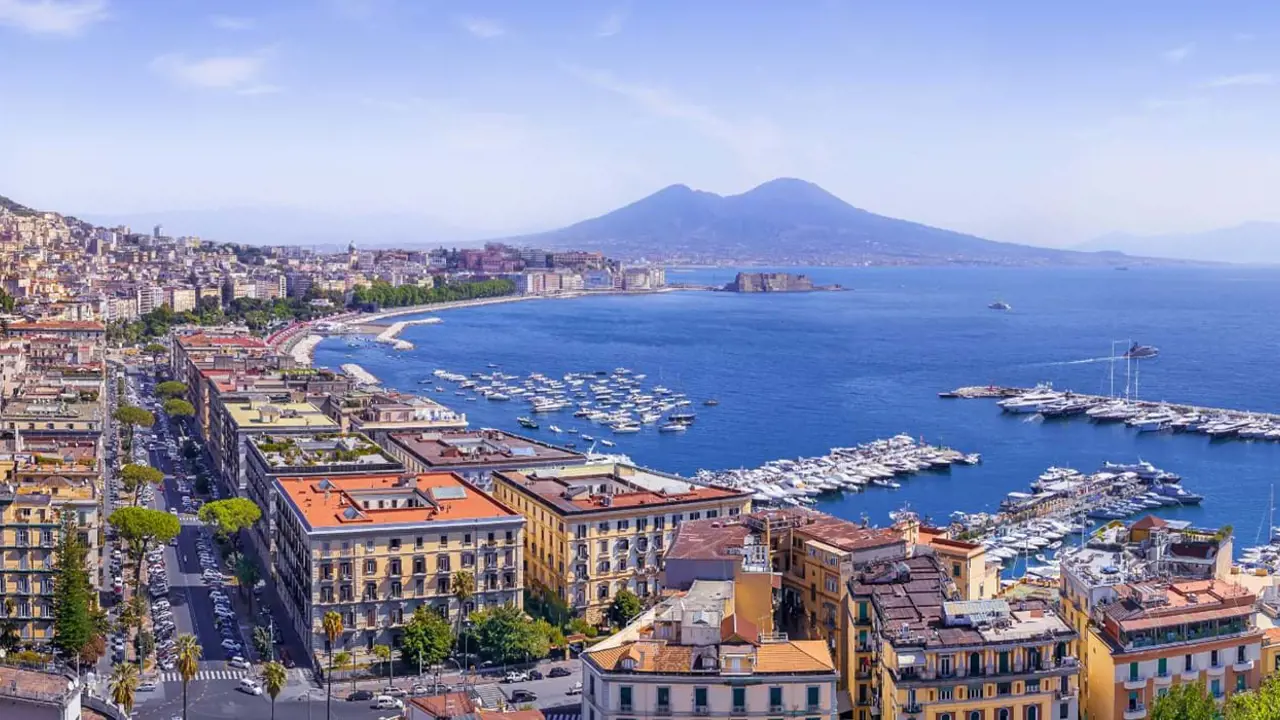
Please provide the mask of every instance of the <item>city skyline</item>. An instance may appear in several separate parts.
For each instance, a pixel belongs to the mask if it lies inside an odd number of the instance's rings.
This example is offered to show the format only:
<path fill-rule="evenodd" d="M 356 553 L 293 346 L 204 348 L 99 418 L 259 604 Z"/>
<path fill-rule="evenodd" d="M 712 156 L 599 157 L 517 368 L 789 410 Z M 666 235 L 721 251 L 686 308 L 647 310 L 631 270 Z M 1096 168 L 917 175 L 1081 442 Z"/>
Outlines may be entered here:
<path fill-rule="evenodd" d="M 1265 195 L 1280 179 L 1279 151 L 1265 122 L 1275 108 L 1276 57 L 1268 31 L 1279 11 L 1260 2 L 1220 9 L 1148 4 L 1116 11 L 1099 3 L 1059 10 L 996 3 L 979 10 L 901 8 L 828 2 L 729 12 L 729 5 L 575 4 L 536 10 L 513 3 L 429 5 L 383 0 L 151 7 L 123 0 L 1 0 L 0 40 L 16 52 L 9 101 L 25 111 L 7 116 L 0 192 L 34 207 L 90 217 L 243 208 L 355 218 L 394 215 L 477 239 L 550 229 L 601 214 L 675 182 L 719 193 L 737 193 L 779 175 L 804 178 L 867 210 L 1002 240 L 1067 247 L 1115 230 L 1142 234 L 1202 230 L 1280 217 Z"/>

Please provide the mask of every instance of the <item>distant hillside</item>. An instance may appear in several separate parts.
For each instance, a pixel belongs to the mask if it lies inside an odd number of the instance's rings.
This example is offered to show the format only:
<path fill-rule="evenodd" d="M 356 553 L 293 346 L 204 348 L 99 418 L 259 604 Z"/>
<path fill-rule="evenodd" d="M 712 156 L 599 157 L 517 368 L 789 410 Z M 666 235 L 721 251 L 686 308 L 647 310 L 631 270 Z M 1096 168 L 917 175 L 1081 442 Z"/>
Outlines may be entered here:
<path fill-rule="evenodd" d="M 513 239 L 517 242 L 550 247 L 595 249 L 626 258 L 680 258 L 693 261 L 729 261 L 777 264 L 986 264 L 1009 265 L 1102 265 L 1131 263 L 1135 260 L 1112 253 L 1089 253 L 1050 249 L 993 241 L 970 235 L 879 215 L 854 207 L 812 183 L 795 179 L 775 179 L 740 195 L 722 196 L 676 184 L 610 213 L 553 231 Z"/>
<path fill-rule="evenodd" d="M 28 216 L 40 214 L 39 212 L 23 205 L 5 196 L 0 196 L 0 208 L 19 216 Z"/>
<path fill-rule="evenodd" d="M 1092 251 L 1107 250 L 1196 261 L 1271 264 L 1280 263 L 1280 223 L 1268 222 L 1250 222 L 1241 225 L 1202 232 L 1142 236 L 1122 233 L 1112 233 L 1088 242 L 1077 249 Z"/>

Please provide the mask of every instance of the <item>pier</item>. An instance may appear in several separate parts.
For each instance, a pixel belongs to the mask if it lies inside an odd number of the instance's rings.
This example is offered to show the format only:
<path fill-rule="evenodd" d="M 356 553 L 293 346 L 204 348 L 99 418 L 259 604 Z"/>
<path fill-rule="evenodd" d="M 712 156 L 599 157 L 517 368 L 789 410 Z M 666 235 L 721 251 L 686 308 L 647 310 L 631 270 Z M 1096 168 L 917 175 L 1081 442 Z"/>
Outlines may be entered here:
<path fill-rule="evenodd" d="M 361 366 L 354 363 L 341 364 L 341 369 L 356 380 L 358 383 L 366 385 L 375 385 L 380 384 L 378 378 L 370 373 Z"/>

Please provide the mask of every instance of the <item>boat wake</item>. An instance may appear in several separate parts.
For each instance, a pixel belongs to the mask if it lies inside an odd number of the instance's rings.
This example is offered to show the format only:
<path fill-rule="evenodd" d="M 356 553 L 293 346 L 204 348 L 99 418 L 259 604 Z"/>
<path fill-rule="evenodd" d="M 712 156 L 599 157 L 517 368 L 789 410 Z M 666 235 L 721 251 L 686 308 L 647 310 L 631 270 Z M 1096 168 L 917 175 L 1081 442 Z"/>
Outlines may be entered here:
<path fill-rule="evenodd" d="M 1040 367 L 1063 366 L 1108 362 L 1115 360 L 1122 360 L 1122 357 L 1105 357 L 1093 358 L 1065 361 L 1054 361 L 1028 364 L 1027 367 Z"/>

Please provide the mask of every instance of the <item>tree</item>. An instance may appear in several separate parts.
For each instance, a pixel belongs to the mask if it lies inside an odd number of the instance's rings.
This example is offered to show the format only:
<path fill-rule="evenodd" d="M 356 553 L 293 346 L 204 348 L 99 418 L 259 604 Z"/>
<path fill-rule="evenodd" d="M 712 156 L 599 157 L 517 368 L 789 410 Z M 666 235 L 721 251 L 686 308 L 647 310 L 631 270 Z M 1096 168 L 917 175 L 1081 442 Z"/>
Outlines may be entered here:
<path fill-rule="evenodd" d="M 260 657 L 273 657 L 273 646 L 274 644 L 270 629 L 266 626 L 255 626 L 252 636 L 252 641 L 256 650 Z"/>
<path fill-rule="evenodd" d="M 331 700 L 332 678 L 334 667 L 334 649 L 338 639 L 344 631 L 341 615 L 335 611 L 329 610 L 322 617 L 322 626 L 327 639 L 327 647 L 329 658 L 329 671 L 326 675 L 327 686 L 326 705 L 327 716 L 331 718 Z"/>
<path fill-rule="evenodd" d="M 135 562 L 134 590 L 136 594 L 141 586 L 141 573 L 146 554 L 155 545 L 167 543 L 179 534 L 181 527 L 178 518 L 170 513 L 156 509 L 141 507 L 125 507 L 115 510 L 108 518 L 108 522 L 116 531 L 118 535 L 128 543 Z"/>
<path fill-rule="evenodd" d="M 1218 714 L 1215 700 L 1207 693 L 1203 682 L 1174 684 L 1166 695 L 1157 698 L 1150 711 L 1150 720 L 1215 720 Z"/>
<path fill-rule="evenodd" d="M 53 644 L 68 658 L 77 658 L 97 634 L 97 625 L 94 615 L 96 598 L 86 565 L 87 548 L 81 539 L 74 513 L 66 513 L 61 520 L 61 534 L 56 552 L 53 602 L 54 634 Z"/>
<path fill-rule="evenodd" d="M 155 637 L 153 633 L 147 630 L 141 630 L 138 635 L 139 664 L 141 665 L 146 658 L 151 656 L 155 649 Z"/>
<path fill-rule="evenodd" d="M 167 381 L 159 383 L 155 388 L 155 391 L 158 396 L 168 399 L 175 398 L 184 398 L 187 396 L 188 388 L 186 384 L 178 381 Z"/>
<path fill-rule="evenodd" d="M 389 679 L 389 686 L 394 685 L 393 667 L 392 658 L 392 652 L 389 646 L 382 644 L 377 644 L 372 649 L 372 654 L 388 667 Z"/>
<path fill-rule="evenodd" d="M 138 506 L 140 499 L 142 487 L 149 484 L 158 485 L 163 482 L 164 474 L 159 470 L 150 466 L 129 463 L 123 466 L 120 472 L 120 478 L 124 490 L 133 495 L 133 505 Z"/>
<path fill-rule="evenodd" d="M 196 414 L 193 405 L 185 400 L 174 398 L 165 401 L 163 405 L 165 413 L 171 417 L 192 417 Z"/>
<path fill-rule="evenodd" d="M 261 518 L 262 512 L 257 504 L 245 498 L 230 498 L 211 502 L 200 508 L 198 516 L 201 521 L 214 527 L 216 533 L 225 540 L 229 541 L 238 553 L 239 549 L 238 536 L 240 531 L 251 526 Z"/>
<path fill-rule="evenodd" d="M 496 663 L 508 664 L 546 658 L 550 648 L 549 624 L 544 623 L 541 627 L 527 617 L 522 610 L 511 606 L 501 606 L 472 614 L 474 630 L 480 650 L 484 655 Z"/>
<path fill-rule="evenodd" d="M 112 701 L 123 710 L 126 715 L 131 715 L 134 703 L 135 694 L 139 685 L 140 675 L 138 666 L 127 663 L 122 663 L 114 666 L 109 683 L 109 689 Z"/>
<path fill-rule="evenodd" d="M 608 614 L 612 623 L 620 627 L 625 626 L 628 621 L 642 611 L 642 604 L 638 597 L 632 592 L 625 588 L 617 592 L 609 608 Z"/>
<path fill-rule="evenodd" d="M 158 363 L 161 356 L 162 356 L 168 353 L 168 348 L 163 344 L 156 342 L 151 342 L 141 349 L 143 353 L 151 356 L 153 363 Z"/>
<path fill-rule="evenodd" d="M 287 675 L 284 665 L 278 662 L 273 661 L 265 664 L 262 669 L 262 676 L 264 689 L 271 699 L 271 720 L 274 720 L 274 707 L 277 697 L 286 685 Z"/>
<path fill-rule="evenodd" d="M 249 556 L 241 554 L 237 559 L 235 566 L 235 573 L 241 593 L 247 596 L 251 611 L 253 606 L 254 587 L 261 578 L 258 566 Z"/>
<path fill-rule="evenodd" d="M 402 661 L 410 665 L 416 665 L 420 671 L 423 666 L 431 666 L 442 662 L 448 655 L 453 645 L 452 630 L 447 620 L 438 613 L 423 605 L 419 605 L 406 625 L 401 640 Z"/>
<path fill-rule="evenodd" d="M 1254 691 L 1233 694 L 1227 704 L 1226 711 L 1227 720 L 1273 720 L 1280 717 L 1280 676 L 1273 676 L 1263 682 L 1259 689 Z"/>
<path fill-rule="evenodd" d="M 121 405 L 115 412 L 113 416 L 122 427 L 128 428 L 127 441 L 127 449 L 132 450 L 134 438 L 136 428 L 152 427 L 155 421 L 154 415 L 148 411 L 139 407 L 131 405 Z"/>
<path fill-rule="evenodd" d="M 190 682 L 196 675 L 199 669 L 199 661 L 202 655 L 202 648 L 198 643 L 196 636 L 185 634 L 178 637 L 176 641 L 177 668 L 183 683 L 183 718 L 186 719 L 188 710 L 188 686 Z"/>
<path fill-rule="evenodd" d="M 351 653 L 344 651 L 340 651 L 334 655 L 331 662 L 334 668 L 340 671 L 349 669 L 354 670 L 354 659 Z M 352 691 L 355 692 L 355 673 L 352 672 L 348 674 L 352 684 Z"/>
<path fill-rule="evenodd" d="M 5 619 L 0 628 L 0 649 L 7 653 L 15 650 L 20 646 L 21 638 L 13 617 L 17 607 L 15 601 L 11 598 L 5 598 L 3 604 Z"/>
<path fill-rule="evenodd" d="M 462 636 L 463 623 L 466 616 L 465 606 L 474 594 L 475 588 L 475 579 L 471 572 L 460 570 L 454 573 L 451 578 L 451 591 L 459 606 L 456 622 L 455 645 L 459 639 L 463 639 L 463 651 L 466 652 L 466 643 Z"/>

